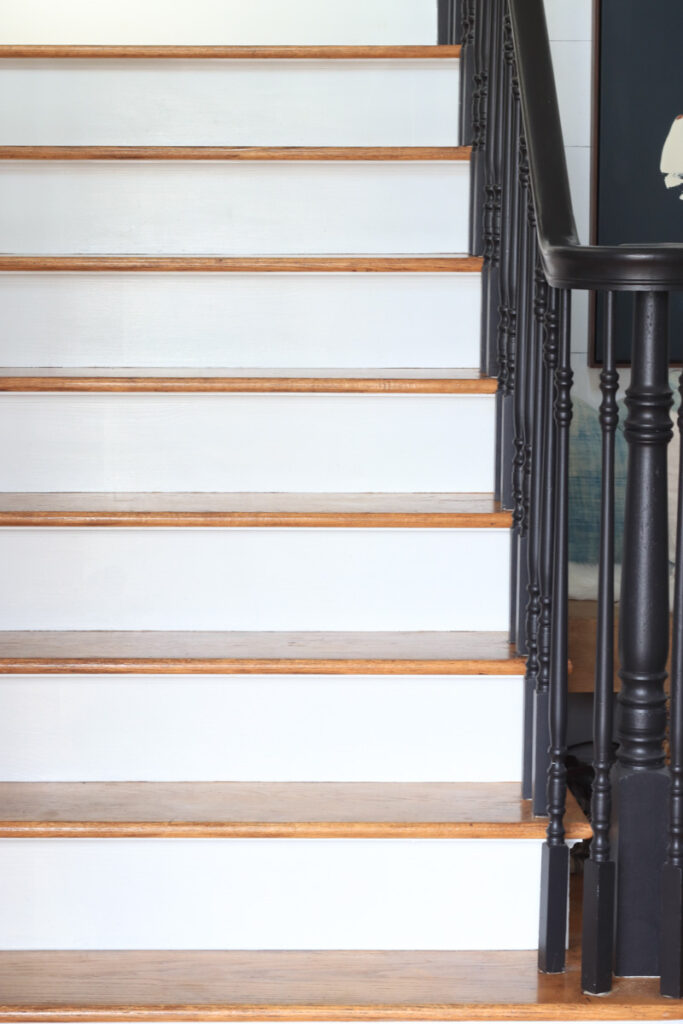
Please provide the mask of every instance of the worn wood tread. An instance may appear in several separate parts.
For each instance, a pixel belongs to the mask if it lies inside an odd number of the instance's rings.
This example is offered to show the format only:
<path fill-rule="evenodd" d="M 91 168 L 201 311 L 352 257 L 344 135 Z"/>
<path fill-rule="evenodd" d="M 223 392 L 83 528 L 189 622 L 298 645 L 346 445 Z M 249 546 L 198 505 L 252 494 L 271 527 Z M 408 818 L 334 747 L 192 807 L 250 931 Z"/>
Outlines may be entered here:
<path fill-rule="evenodd" d="M 435 494 L 269 493 L 16 493 L 2 492 L 0 496 L 0 527 L 43 526 L 225 527 L 364 528 L 370 527 L 421 528 L 504 528 L 511 526 L 512 513 L 505 511 L 489 494 Z"/>
<path fill-rule="evenodd" d="M 389 952 L 385 951 L 207 952 L 0 952 L 0 1023 L 52 1022 L 313 1021 L 455 1021 L 680 1020 L 680 1001 L 660 997 L 658 978 L 616 978 L 610 997 L 584 995 L 580 983 L 580 879 L 571 877 L 572 918 L 567 972 L 553 975 L 538 974 L 536 951 Z"/>
<path fill-rule="evenodd" d="M 112 631 L 4 631 L 0 633 L 0 674 L 195 674 L 468 675 L 521 676 L 525 671 L 525 660 L 516 655 L 504 632 L 249 632 L 152 631 L 134 632 Z"/>
<path fill-rule="evenodd" d="M 38 783 L 0 783 L 0 838 L 99 838 L 103 837 L 206 838 L 519 838 L 544 839 L 547 821 L 533 816 L 531 802 L 520 800 L 519 783 L 485 783 L 181 782 L 42 782 Z M 576 839 L 590 837 L 590 827 L 572 797 L 565 818 L 568 837 Z"/>
<path fill-rule="evenodd" d="M 473 369 L 339 369 L 309 370 L 305 369 L 267 370 L 220 368 L 108 368 L 2 367 L 0 371 L 0 392 L 157 392 L 312 393 L 433 394 L 494 394 L 498 383 Z"/>
<path fill-rule="evenodd" d="M 270 256 L 266 257 L 109 255 L 49 256 L 0 254 L 0 272 L 155 272 L 291 273 L 480 273 L 483 265 L 482 258 L 459 255 L 405 256 Z"/>
<path fill-rule="evenodd" d="M 40 45 L 6 44 L 0 46 L 0 59 L 14 58 L 37 59 L 188 59 L 272 60 L 276 59 L 346 60 L 389 59 L 396 60 L 459 59 L 461 50 L 460 45 L 418 45 L 302 46 L 144 45 Z"/>
<path fill-rule="evenodd" d="M 445 161 L 458 162 L 469 161 L 471 154 L 471 147 L 254 147 L 178 146 L 0 146 L 0 160 L 7 161 L 224 161 L 312 161 Z"/>

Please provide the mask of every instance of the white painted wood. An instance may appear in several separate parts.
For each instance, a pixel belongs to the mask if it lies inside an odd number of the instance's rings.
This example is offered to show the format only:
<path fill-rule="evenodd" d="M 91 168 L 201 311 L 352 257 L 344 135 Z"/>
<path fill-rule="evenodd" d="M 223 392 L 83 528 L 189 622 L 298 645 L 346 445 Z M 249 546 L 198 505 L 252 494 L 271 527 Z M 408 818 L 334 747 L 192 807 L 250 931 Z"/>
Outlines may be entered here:
<path fill-rule="evenodd" d="M 551 40 L 588 40 L 592 39 L 593 15 L 593 0 L 574 0 L 570 3 L 565 0 L 545 0 L 546 15 L 548 20 L 549 35 Z"/>
<path fill-rule="evenodd" d="M 495 396 L 283 395 L 111 395 L 8 395 L 0 399 L 0 435 L 13 440 L 0 448 L 0 482 L 7 491 L 433 491 L 490 491 L 493 485 Z"/>
<path fill-rule="evenodd" d="M 479 358 L 480 276 L 476 274 L 98 274 L 11 274 L 0 274 L 0 304 L 4 324 L 0 341 L 0 365 L 57 366 L 203 367 L 211 366 L 324 368 L 477 366 Z"/>
<path fill-rule="evenodd" d="M 0 560 L 12 585 L 0 592 L 0 618 L 4 629 L 362 630 L 501 630 L 508 627 L 508 586 L 495 584 L 507 578 L 510 543 L 508 530 L 336 529 L 8 529 L 0 530 Z"/>
<path fill-rule="evenodd" d="M 436 42 L 436 0 L 344 0 L 343 5 L 334 0 L 222 0 L 182 0 L 172 3 L 164 0 L 59 0 L 0 0 L 0 43 L 104 44 L 265 45 L 344 44 L 432 44 Z"/>
<path fill-rule="evenodd" d="M 567 147 L 566 152 L 569 178 L 578 234 L 583 244 L 588 244 L 590 236 L 590 217 L 591 203 L 590 186 L 591 164 L 591 149 L 587 147 Z"/>
<path fill-rule="evenodd" d="M 523 678 L 482 676 L 152 676 L 91 676 L 28 676 L 0 678 L 0 779 L 7 781 L 421 781 L 497 782 L 521 780 L 523 721 Z M 486 707 L 486 743 L 481 740 L 482 706 Z"/>
<path fill-rule="evenodd" d="M 100 949 L 133 948 L 162 949 L 535 949 L 538 937 L 541 843 L 537 840 L 232 840 L 13 840 L 0 842 L 0 946 L 4 949 Z"/>
<path fill-rule="evenodd" d="M 253 145 L 276 146 L 307 145 L 457 145 L 459 62 L 455 60 L 185 60 L 141 61 L 136 59 L 104 61 L 0 60 L 0 143 L 11 145 Z"/>
<path fill-rule="evenodd" d="M 551 47 L 565 146 L 590 146 L 592 129 L 592 43 L 588 41 L 560 41 L 551 43 Z"/>
<path fill-rule="evenodd" d="M 408 253 L 465 252 L 467 245 L 469 164 L 444 162 L 290 162 L 177 163 L 17 162 L 0 165 L 0 233 L 5 251 L 33 254 L 88 253 L 128 253 L 261 255 L 335 253 Z"/>

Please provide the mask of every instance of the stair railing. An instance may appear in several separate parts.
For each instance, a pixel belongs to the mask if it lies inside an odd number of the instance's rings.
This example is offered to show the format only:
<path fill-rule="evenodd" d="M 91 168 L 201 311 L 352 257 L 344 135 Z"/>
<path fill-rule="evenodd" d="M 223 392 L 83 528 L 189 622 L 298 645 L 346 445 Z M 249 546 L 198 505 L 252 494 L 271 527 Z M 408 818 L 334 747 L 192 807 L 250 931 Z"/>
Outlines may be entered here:
<path fill-rule="evenodd" d="M 532 799 L 535 814 L 549 816 L 543 855 L 539 953 L 539 969 L 552 974 L 565 970 L 570 858 L 563 825 L 567 791 L 566 746 L 568 690 L 568 500 L 572 375 L 570 341 L 571 291 L 584 290 L 605 294 L 604 363 L 600 379 L 602 451 L 601 531 L 594 715 L 594 780 L 591 815 L 594 836 L 584 878 L 582 986 L 588 993 L 608 993 L 616 975 L 660 975 L 663 995 L 683 996 L 683 471 L 680 485 L 669 720 L 670 766 L 666 765 L 664 742 L 667 725 L 666 668 L 669 645 L 669 576 L 667 526 L 667 445 L 672 435 L 668 342 L 668 293 L 683 290 L 683 245 L 582 246 L 576 233 L 543 0 L 456 0 L 460 3 L 462 143 L 472 145 L 472 254 L 483 256 L 482 321 L 482 368 L 498 378 L 497 497 L 513 511 L 511 637 L 527 660 L 525 796 Z M 629 451 L 620 609 L 620 690 L 617 700 L 617 755 L 613 756 L 615 437 L 618 421 L 614 307 L 616 292 L 634 292 L 632 368 L 624 430 Z"/>

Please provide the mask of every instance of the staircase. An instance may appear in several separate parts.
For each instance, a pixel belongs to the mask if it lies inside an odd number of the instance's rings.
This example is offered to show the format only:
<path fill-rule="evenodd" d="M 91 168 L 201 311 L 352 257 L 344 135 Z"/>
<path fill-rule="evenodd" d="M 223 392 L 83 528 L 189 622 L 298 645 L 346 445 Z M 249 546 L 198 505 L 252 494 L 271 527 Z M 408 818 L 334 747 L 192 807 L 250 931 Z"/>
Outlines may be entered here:
<path fill-rule="evenodd" d="M 525 663 L 509 646 L 511 517 L 493 498 L 497 382 L 480 374 L 480 261 L 468 256 L 470 150 L 458 145 L 458 46 L 278 45 L 197 45 L 189 31 L 176 45 L 8 45 L 0 48 L 7 104 L 0 120 L 0 196 L 2 347 L 0 553 L 6 584 L 0 595 L 0 1021 L 106 1021 L 595 1019 L 602 1003 L 581 995 L 574 945 L 567 975 L 539 979 L 535 969 L 544 824 L 522 798 Z M 667 1016 L 653 990 L 632 981 L 609 1005 L 611 1019 Z M 591 835 L 571 797 L 565 822 L 570 843 Z M 363 37 L 363 7 L 348 7 L 349 33 Z"/>

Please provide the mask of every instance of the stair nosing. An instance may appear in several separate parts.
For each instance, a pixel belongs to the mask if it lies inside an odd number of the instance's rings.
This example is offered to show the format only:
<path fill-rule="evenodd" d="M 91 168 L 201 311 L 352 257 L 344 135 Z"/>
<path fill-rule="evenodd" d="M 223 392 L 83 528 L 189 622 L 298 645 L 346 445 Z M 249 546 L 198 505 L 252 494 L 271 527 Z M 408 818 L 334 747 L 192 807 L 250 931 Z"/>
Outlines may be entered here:
<path fill-rule="evenodd" d="M 23 145 L 19 146 L 0 146 L 0 161 L 186 161 L 261 162 L 265 161 L 348 162 L 468 162 L 471 156 L 471 146 L 401 146 L 379 147 L 355 146 L 302 146 L 280 147 L 246 146 L 119 146 L 108 145 L 88 146 Z"/>
<path fill-rule="evenodd" d="M 286 46 L 164 45 L 106 45 L 0 44 L 0 59 L 193 59 L 258 60 L 302 59 L 319 60 L 361 60 L 390 59 L 394 60 L 459 59 L 461 52 L 460 45 L 336 45 Z"/>
<path fill-rule="evenodd" d="M 283 273 L 482 273 L 483 259 L 466 255 L 388 256 L 355 256 L 351 255 L 329 256 L 217 256 L 85 255 L 36 255 L 0 254 L 0 273 L 33 272 L 107 273 L 114 272 L 157 272 Z"/>
<path fill-rule="evenodd" d="M 101 373 L 88 368 L 64 368 L 53 374 L 40 373 L 46 368 L 1 367 L 0 372 L 0 392 L 131 392 L 172 393 L 183 392 L 253 394 L 275 393 L 318 394 L 365 394 L 494 395 L 498 387 L 497 379 L 483 376 L 458 376 L 458 368 L 447 376 L 400 376 L 394 376 L 389 368 L 382 376 L 355 375 L 353 370 L 341 371 L 336 375 L 305 376 L 291 370 L 291 376 L 269 376 L 267 371 L 245 375 L 232 375 L 229 369 L 210 375 L 197 372 L 176 370 L 165 372 L 158 369 L 126 368 L 126 373 L 108 375 L 105 367 Z M 16 373 L 19 369 L 33 372 Z"/>

